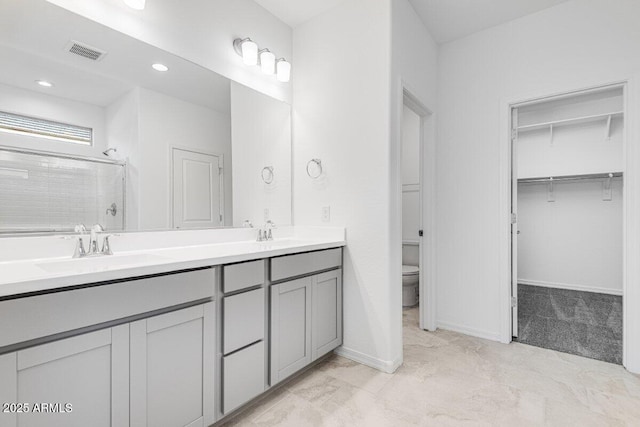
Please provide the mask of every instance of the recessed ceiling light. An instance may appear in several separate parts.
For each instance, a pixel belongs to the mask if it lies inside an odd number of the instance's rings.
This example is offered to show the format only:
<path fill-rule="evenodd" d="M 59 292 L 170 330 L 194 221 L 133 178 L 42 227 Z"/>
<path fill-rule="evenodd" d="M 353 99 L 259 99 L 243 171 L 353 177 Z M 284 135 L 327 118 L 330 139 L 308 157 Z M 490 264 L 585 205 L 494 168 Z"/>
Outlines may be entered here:
<path fill-rule="evenodd" d="M 131 8 L 137 10 L 143 10 L 145 7 L 145 0 L 124 0 L 124 3 Z"/>
<path fill-rule="evenodd" d="M 43 87 L 45 87 L 49 88 L 54 86 L 52 83 L 44 80 L 37 80 L 34 82 Z"/>
<path fill-rule="evenodd" d="M 156 70 L 156 71 L 165 72 L 169 70 L 169 68 L 165 65 L 160 63 L 156 63 L 152 65 L 152 68 Z"/>

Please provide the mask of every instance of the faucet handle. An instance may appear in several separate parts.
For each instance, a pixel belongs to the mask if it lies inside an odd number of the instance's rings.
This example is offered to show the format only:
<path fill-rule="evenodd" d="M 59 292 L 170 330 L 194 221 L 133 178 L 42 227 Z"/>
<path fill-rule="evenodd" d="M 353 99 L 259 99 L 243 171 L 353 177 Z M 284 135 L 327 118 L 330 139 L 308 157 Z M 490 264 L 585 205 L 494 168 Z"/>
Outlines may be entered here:
<path fill-rule="evenodd" d="M 103 239 L 103 243 L 101 253 L 105 255 L 113 255 L 113 253 L 110 247 L 110 243 L 109 238 L 113 236 L 114 235 L 105 235 Z"/>
<path fill-rule="evenodd" d="M 82 236 L 77 236 L 76 245 L 73 256 L 73 258 L 80 258 L 86 256 L 86 251 L 84 247 L 83 240 Z"/>
<path fill-rule="evenodd" d="M 105 231 L 103 226 L 99 224 L 94 224 L 91 229 L 92 231 L 97 232 L 103 232 Z"/>
<path fill-rule="evenodd" d="M 86 226 L 83 224 L 79 224 L 74 227 L 74 231 L 77 233 L 86 233 L 87 231 Z"/>

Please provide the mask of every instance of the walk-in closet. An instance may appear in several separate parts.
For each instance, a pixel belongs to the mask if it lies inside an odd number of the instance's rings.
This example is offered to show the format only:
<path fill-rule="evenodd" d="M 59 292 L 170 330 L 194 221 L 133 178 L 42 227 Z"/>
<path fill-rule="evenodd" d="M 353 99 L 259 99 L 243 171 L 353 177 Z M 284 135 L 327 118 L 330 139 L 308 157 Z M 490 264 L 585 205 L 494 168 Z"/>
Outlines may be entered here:
<path fill-rule="evenodd" d="M 513 208 L 516 230 L 512 237 L 514 261 L 514 325 L 513 334 L 523 343 L 620 364 L 622 359 L 623 237 L 624 94 L 622 86 L 612 86 L 520 105 L 512 110 L 513 144 Z"/>

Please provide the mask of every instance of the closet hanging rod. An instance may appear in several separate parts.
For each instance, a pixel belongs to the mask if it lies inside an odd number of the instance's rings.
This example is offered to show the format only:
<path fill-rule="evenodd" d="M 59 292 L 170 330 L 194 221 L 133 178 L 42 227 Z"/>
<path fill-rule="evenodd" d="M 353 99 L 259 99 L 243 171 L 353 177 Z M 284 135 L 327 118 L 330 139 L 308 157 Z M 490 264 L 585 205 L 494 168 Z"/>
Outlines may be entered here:
<path fill-rule="evenodd" d="M 570 175 L 561 176 L 545 177 L 526 178 L 518 179 L 518 183 L 543 183 L 569 181 L 597 179 L 617 178 L 623 176 L 623 172 L 615 172 L 613 173 L 596 173 L 592 174 Z"/>
<path fill-rule="evenodd" d="M 571 124 L 584 123 L 610 117 L 615 117 L 623 115 L 623 111 L 616 111 L 612 112 L 594 115 L 584 116 L 574 118 L 552 121 L 519 126 L 517 131 L 527 131 L 531 130 L 544 129 L 550 126 L 567 125 Z"/>

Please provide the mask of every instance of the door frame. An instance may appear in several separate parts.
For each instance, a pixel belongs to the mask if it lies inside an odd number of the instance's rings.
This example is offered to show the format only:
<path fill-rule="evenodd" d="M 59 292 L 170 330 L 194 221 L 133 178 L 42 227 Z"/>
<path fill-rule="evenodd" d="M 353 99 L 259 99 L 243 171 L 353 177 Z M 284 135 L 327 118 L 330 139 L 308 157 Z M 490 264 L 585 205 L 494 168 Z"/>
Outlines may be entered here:
<path fill-rule="evenodd" d="M 501 214 L 500 241 L 500 341 L 504 343 L 512 342 L 512 310 L 511 306 L 512 288 L 512 262 L 517 261 L 513 259 L 511 252 L 512 242 L 511 227 L 513 170 L 512 127 L 512 109 L 554 98 L 611 87 L 621 87 L 623 91 L 624 105 L 623 155 L 624 171 L 623 202 L 623 365 L 631 372 L 640 373 L 640 286 L 635 285 L 640 279 L 640 252 L 640 224 L 635 224 L 640 216 L 640 181 L 640 148 L 636 142 L 640 136 L 640 75 L 629 78 L 623 78 L 606 82 L 596 82 L 590 85 L 570 88 L 565 87 L 526 95 L 503 98 L 500 103 L 500 210 Z"/>
<path fill-rule="evenodd" d="M 397 158 L 401 160 L 402 144 L 402 111 L 405 105 L 415 112 L 420 118 L 420 140 L 419 147 L 420 163 L 419 167 L 420 201 L 420 227 L 423 231 L 423 237 L 419 238 L 419 325 L 421 329 L 435 331 L 437 327 L 436 312 L 436 263 L 435 202 L 436 190 L 435 185 L 436 179 L 435 156 L 436 152 L 435 137 L 435 114 L 416 94 L 417 92 L 405 81 L 401 79 L 398 103 L 398 120 L 397 139 L 398 143 L 396 148 Z M 398 185 L 399 203 L 398 228 L 401 233 L 402 225 L 402 165 L 399 161 L 395 172 Z M 400 239 L 400 265 L 402 262 L 402 239 Z"/>
<path fill-rule="evenodd" d="M 170 227 L 175 230 L 174 205 L 174 154 L 175 150 L 185 151 L 203 155 L 218 157 L 219 158 L 218 162 L 220 183 L 220 207 L 221 223 L 220 227 L 224 227 L 226 219 L 225 211 L 224 174 L 224 155 L 221 153 L 217 153 L 204 150 L 196 149 L 189 147 L 177 145 L 171 145 L 169 148 L 169 180 L 170 194 L 168 211 L 169 209 L 169 215 Z"/>

